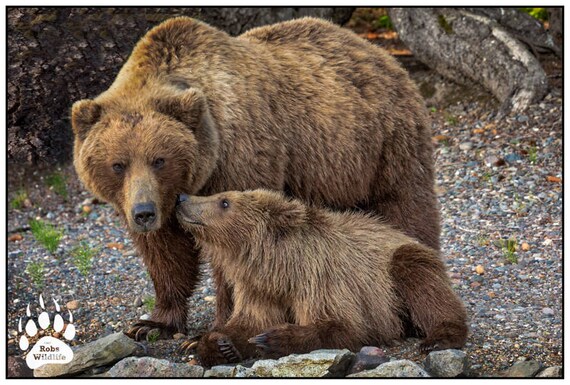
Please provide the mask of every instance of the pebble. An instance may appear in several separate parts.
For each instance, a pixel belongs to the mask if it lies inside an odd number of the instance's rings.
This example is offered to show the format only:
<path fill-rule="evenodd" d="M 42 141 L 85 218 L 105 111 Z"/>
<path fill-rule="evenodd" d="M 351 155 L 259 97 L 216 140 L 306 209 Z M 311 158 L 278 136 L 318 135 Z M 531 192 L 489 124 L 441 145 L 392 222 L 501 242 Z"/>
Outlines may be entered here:
<path fill-rule="evenodd" d="M 550 308 L 547 307 L 542 309 L 542 312 L 545 316 L 550 317 L 554 316 L 554 310 L 551 308 Z"/>
<path fill-rule="evenodd" d="M 20 241 L 24 238 L 23 237 L 22 235 L 17 233 L 18 234 L 14 234 L 8 237 L 8 241 L 11 242 L 15 242 Z"/>
<path fill-rule="evenodd" d="M 77 300 L 72 300 L 66 303 L 66 308 L 69 310 L 76 310 L 79 308 L 80 304 L 81 303 Z"/>
<path fill-rule="evenodd" d="M 49 212 L 46 214 L 46 218 L 49 220 L 51 220 L 55 219 L 55 214 L 53 212 Z"/>
<path fill-rule="evenodd" d="M 181 333 L 176 333 L 173 335 L 173 339 L 176 340 L 184 339 L 186 336 L 185 334 Z"/>
<path fill-rule="evenodd" d="M 463 142 L 465 143 L 460 143 L 459 146 L 460 150 L 464 151 L 468 151 L 472 149 L 473 147 L 473 143 L 471 142 Z"/>
<path fill-rule="evenodd" d="M 149 314 L 144 314 L 140 316 L 140 320 L 149 320 L 151 317 L 151 315 Z"/>
<path fill-rule="evenodd" d="M 140 296 L 137 296 L 133 302 L 133 306 L 139 308 L 137 307 L 141 307 L 143 304 L 143 302 Z"/>
<path fill-rule="evenodd" d="M 477 274 L 482 275 L 484 272 L 484 267 L 482 265 L 478 265 L 475 270 Z"/>
<path fill-rule="evenodd" d="M 210 302 L 214 302 L 216 298 L 216 296 L 205 296 L 204 299 L 205 301 Z"/>

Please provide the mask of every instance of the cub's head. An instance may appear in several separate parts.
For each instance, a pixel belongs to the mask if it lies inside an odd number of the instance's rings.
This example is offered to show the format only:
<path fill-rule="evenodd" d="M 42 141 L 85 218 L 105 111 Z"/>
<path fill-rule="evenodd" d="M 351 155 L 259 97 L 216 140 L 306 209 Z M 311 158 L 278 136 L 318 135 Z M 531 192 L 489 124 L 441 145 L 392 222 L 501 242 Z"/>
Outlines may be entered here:
<path fill-rule="evenodd" d="M 126 220 L 130 230 L 138 233 L 158 230 L 173 213 L 177 194 L 181 192 L 195 193 L 203 186 L 213 171 L 218 155 L 218 137 L 204 95 L 197 89 L 190 88 L 185 90 L 173 89 L 153 92 L 153 98 L 115 92 L 112 97 L 102 95 L 94 100 L 82 100 L 75 103 L 72 109 L 72 125 L 75 138 L 74 153 L 74 165 L 79 176 L 88 189 L 100 198 L 113 204 Z"/>
<path fill-rule="evenodd" d="M 239 192 L 234 191 L 226 192 L 206 197 L 180 195 L 177 204 L 177 217 L 182 227 L 193 233 L 197 240 L 203 242 L 218 246 L 224 246 L 236 249 L 252 245 L 260 245 L 264 240 L 277 238 L 302 226 L 306 221 L 306 208 L 300 201 L 287 199 L 281 193 L 260 189 L 251 191 Z"/>

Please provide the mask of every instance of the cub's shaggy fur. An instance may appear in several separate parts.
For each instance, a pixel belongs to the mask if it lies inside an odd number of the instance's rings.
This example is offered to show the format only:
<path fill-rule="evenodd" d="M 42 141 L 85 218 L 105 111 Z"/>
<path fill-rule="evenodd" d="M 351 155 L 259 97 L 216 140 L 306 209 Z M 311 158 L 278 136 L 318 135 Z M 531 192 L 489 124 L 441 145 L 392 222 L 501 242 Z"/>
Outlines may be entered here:
<path fill-rule="evenodd" d="M 204 364 L 211 365 L 253 355 L 256 345 L 265 355 L 274 356 L 306 352 L 321 348 L 347 348 L 357 352 L 361 346 L 386 344 L 405 335 L 404 321 L 408 322 L 425 337 L 422 348 L 461 348 L 467 336 L 466 313 L 461 302 L 452 290 L 443 264 L 437 253 L 371 216 L 357 213 L 337 213 L 306 206 L 298 200 L 289 200 L 279 193 L 262 190 L 240 192 L 227 192 L 207 197 L 182 197 L 178 209 L 178 217 L 182 226 L 193 234 L 203 252 L 233 288 L 234 310 L 226 325 L 203 337 L 197 349 Z"/>
<path fill-rule="evenodd" d="M 109 89 L 94 99 L 76 102 L 71 112 L 75 136 L 74 163 L 79 177 L 96 196 L 111 203 L 122 216 L 152 278 L 156 292 L 156 304 L 151 320 L 139 322 L 130 334 L 142 339 L 152 327 L 161 328 L 164 337 L 186 329 L 187 301 L 198 281 L 199 259 L 193 240 L 185 235 L 174 217 L 175 196 L 179 193 L 209 195 L 223 191 L 262 188 L 284 191 L 287 195 L 335 209 L 360 209 L 386 218 L 387 222 L 428 246 L 439 249 L 439 218 L 435 193 L 430 126 L 422 99 L 406 73 L 390 55 L 347 30 L 318 19 L 306 18 L 254 29 L 236 38 L 194 19 L 176 18 L 164 22 L 147 33 L 139 42 Z M 222 275 L 214 269 L 217 291 L 216 323 L 223 325 L 232 311 L 232 294 Z"/>

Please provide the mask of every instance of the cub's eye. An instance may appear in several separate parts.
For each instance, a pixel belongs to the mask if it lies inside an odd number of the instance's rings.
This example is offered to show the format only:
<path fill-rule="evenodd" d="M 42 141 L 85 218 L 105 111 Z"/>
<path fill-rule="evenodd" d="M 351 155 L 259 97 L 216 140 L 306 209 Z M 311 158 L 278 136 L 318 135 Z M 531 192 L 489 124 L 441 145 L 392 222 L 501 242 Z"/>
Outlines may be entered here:
<path fill-rule="evenodd" d="M 229 208 L 230 205 L 228 200 L 226 199 L 222 199 L 220 202 L 220 206 L 222 209 L 226 209 Z"/>
<path fill-rule="evenodd" d="M 114 163 L 112 166 L 114 172 L 116 173 L 120 173 L 124 172 L 125 168 L 125 165 L 121 163 Z"/>
<path fill-rule="evenodd" d="M 155 169 L 159 169 L 163 167 L 165 162 L 164 158 L 158 158 L 154 160 L 152 165 Z"/>

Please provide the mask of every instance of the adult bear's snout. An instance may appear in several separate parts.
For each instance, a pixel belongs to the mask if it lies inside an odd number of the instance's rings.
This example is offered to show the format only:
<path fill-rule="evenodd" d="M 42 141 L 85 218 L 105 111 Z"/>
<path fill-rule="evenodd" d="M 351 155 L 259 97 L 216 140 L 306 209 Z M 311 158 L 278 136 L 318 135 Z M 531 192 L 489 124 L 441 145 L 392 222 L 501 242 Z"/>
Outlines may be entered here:
<path fill-rule="evenodd" d="M 144 203 L 140 203 L 135 205 L 132 210 L 132 216 L 136 224 L 140 226 L 147 227 L 151 225 L 155 221 L 157 216 L 156 213 L 156 205 L 152 202 L 148 202 Z"/>

